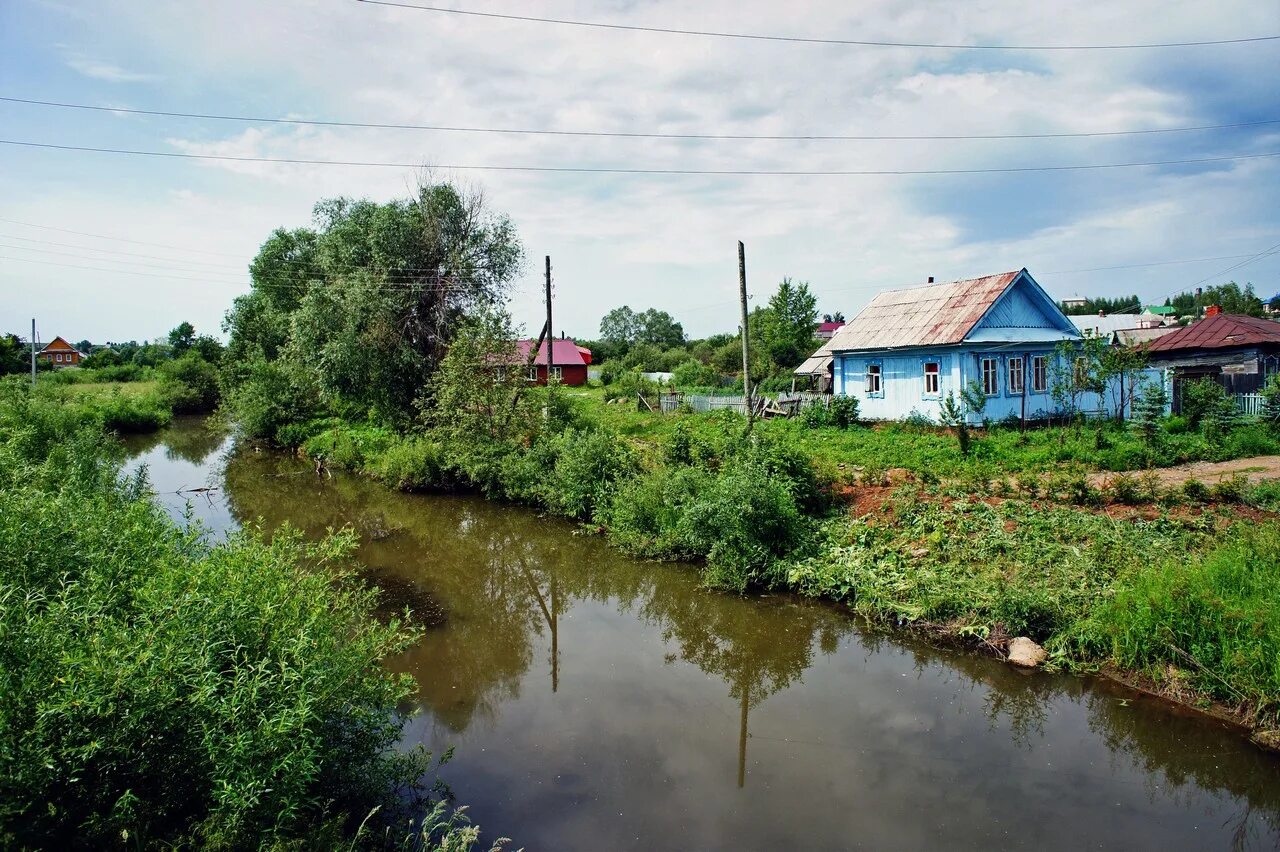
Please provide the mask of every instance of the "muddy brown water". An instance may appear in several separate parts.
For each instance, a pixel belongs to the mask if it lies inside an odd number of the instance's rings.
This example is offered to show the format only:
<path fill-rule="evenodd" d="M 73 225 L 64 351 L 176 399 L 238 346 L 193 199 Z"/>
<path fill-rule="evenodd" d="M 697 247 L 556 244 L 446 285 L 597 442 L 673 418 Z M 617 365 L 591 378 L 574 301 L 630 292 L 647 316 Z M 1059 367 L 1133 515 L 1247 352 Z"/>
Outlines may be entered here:
<path fill-rule="evenodd" d="M 359 559 L 394 604 L 409 604 L 433 624 L 419 644 L 390 665 L 416 676 L 420 711 L 406 729 L 406 742 L 457 753 L 443 776 L 489 839 L 504 833 L 529 850 L 646 849 L 1271 849 L 1280 846 L 1280 762 L 1226 727 L 1099 681 L 1015 670 L 997 661 L 868 630 L 838 608 L 785 595 L 740 597 L 704 591 L 692 568 L 632 561 L 568 523 L 472 497 L 402 495 L 352 475 L 318 480 L 306 464 L 287 456 L 239 448 L 198 420 L 180 419 L 166 431 L 129 440 L 130 465 L 146 464 L 156 492 L 206 487 L 213 491 L 158 496 L 176 517 L 192 516 L 217 535 L 260 520 L 269 530 L 286 521 L 312 535 L 347 525 L 360 532 Z"/>

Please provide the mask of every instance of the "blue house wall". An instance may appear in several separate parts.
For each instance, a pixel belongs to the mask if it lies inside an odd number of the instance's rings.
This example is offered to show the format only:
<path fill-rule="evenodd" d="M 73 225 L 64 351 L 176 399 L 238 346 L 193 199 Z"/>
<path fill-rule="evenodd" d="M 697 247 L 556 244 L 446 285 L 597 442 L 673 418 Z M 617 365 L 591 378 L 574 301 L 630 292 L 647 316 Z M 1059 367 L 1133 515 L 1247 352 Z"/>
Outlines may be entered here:
<path fill-rule="evenodd" d="M 995 392 L 988 394 L 983 414 L 969 416 L 975 422 L 985 418 L 995 421 L 1011 416 L 1039 419 L 1060 413 L 1050 392 L 1057 365 L 1056 345 L 1063 340 L 1079 340 L 1079 333 L 1035 284 L 1018 278 L 959 344 L 859 351 L 833 352 L 833 393 L 857 398 L 860 417 L 872 420 L 900 420 L 918 414 L 938 423 L 942 402 L 949 392 L 958 398 L 961 390 L 975 382 L 982 387 L 984 359 L 995 364 Z M 1088 412 L 1112 413 L 1118 396 L 1114 385 L 1104 394 L 1083 394 L 1078 408 Z M 1013 390 L 1010 379 L 1010 359 L 1022 358 L 1025 393 Z M 880 367 L 881 385 L 878 393 L 867 392 L 867 375 L 872 366 Z M 938 364 L 937 392 L 926 389 L 926 364 Z M 1036 383 L 1033 368 L 1036 358 L 1043 358 L 1043 382 Z M 1158 371 L 1149 371 L 1143 381 L 1163 381 Z"/>

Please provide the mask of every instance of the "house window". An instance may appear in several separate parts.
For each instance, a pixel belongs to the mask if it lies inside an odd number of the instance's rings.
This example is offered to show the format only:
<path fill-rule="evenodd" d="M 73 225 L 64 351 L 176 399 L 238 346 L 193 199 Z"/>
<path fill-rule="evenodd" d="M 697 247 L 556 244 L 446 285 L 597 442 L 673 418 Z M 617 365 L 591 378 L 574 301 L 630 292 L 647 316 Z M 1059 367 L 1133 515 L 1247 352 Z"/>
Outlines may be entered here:
<path fill-rule="evenodd" d="M 549 380 L 561 381 L 562 377 L 562 368 L 558 366 L 549 367 Z"/>
<path fill-rule="evenodd" d="M 981 359 L 982 390 L 985 395 L 992 396 L 998 394 L 998 359 L 993 357 Z"/>
<path fill-rule="evenodd" d="M 929 362 L 924 364 L 924 394 L 927 396 L 935 396 L 939 395 L 940 383 L 939 385 L 940 373 L 939 364 L 935 362 Z"/>
<path fill-rule="evenodd" d="M 868 396 L 877 396 L 882 395 L 882 384 L 881 365 L 877 364 L 872 364 L 867 366 L 865 384 L 865 391 Z"/>
<path fill-rule="evenodd" d="M 55 357 L 54 358 L 55 362 L 62 362 L 62 356 L 59 352 L 53 356 Z"/>
<path fill-rule="evenodd" d="M 1037 355 L 1032 357 L 1032 391 L 1036 393 L 1044 393 L 1047 389 L 1047 360 L 1045 356 L 1041 355 Z"/>
<path fill-rule="evenodd" d="M 530 366 L 528 370 L 527 379 L 532 382 L 537 382 L 539 377 L 538 374 L 538 370 L 536 366 Z"/>
<path fill-rule="evenodd" d="M 1007 380 L 1007 387 L 1009 395 L 1021 395 L 1024 390 L 1024 359 L 1020 356 L 1015 357 L 1010 357 L 1007 362 L 1008 377 Z"/>

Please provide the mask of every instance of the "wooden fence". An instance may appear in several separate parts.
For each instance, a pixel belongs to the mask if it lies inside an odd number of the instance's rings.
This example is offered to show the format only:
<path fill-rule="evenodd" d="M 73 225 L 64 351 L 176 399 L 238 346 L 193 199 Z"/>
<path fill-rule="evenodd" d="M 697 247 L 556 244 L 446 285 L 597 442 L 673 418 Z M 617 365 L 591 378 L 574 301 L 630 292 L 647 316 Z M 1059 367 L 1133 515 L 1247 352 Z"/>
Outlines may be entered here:
<path fill-rule="evenodd" d="M 1264 399 L 1262 395 L 1257 393 L 1249 393 L 1245 394 L 1235 394 L 1236 407 L 1240 413 L 1248 417 L 1258 417 L 1263 414 L 1264 406 Z"/>

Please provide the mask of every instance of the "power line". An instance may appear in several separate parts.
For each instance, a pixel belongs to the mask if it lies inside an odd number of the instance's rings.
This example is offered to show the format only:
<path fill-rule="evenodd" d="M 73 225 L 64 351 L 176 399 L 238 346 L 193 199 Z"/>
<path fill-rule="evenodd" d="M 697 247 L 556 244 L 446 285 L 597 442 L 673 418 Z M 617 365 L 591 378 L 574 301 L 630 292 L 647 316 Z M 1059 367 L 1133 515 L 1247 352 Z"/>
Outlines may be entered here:
<path fill-rule="evenodd" d="M 435 167 L 446 170 L 513 172 L 688 176 L 784 176 L 807 177 L 880 176 L 920 176 L 1078 171 L 1197 164 L 1279 157 L 1280 152 L 1266 152 L 1257 154 L 1116 163 L 962 169 L 815 170 L 715 169 L 692 169 L 503 165 L 441 164 Z M 42 149 L 184 159 L 234 162 L 393 168 L 420 168 L 422 163 L 375 161 L 353 161 L 260 157 L 183 153 L 66 145 L 0 139 L 0 144 Z"/>
<path fill-rule="evenodd" d="M 0 239 L 11 239 L 105 254 L 114 254 L 129 257 L 165 261 L 172 265 L 211 267 L 207 273 L 202 269 L 187 269 L 181 270 L 212 275 L 244 275 L 247 265 L 228 265 L 120 251 L 81 245 L 42 240 L 0 233 Z M 432 275 L 439 277 L 448 276 L 435 267 L 399 267 L 386 271 L 364 266 L 324 264 L 314 275 L 301 271 L 291 272 L 288 276 L 308 281 L 321 280 L 324 274 L 347 274 L 355 272 L 371 272 L 386 280 L 418 283 L 421 278 Z M 66 254 L 98 262 L 127 263 L 133 262 L 111 258 L 23 246 L 5 246 L 0 247 L 57 254 Z M 452 280 L 479 283 L 478 279 L 449 276 Z M 279 262 L 291 265 L 303 265 L 305 261 L 286 259 Z M 478 266 L 471 271 L 483 271 L 486 267 Z M 271 272 L 270 277 L 278 277 L 283 273 Z M 151 266 L 148 264 L 136 264 L 140 266 Z"/>
<path fill-rule="evenodd" d="M 852 46 L 960 50 L 1086 51 L 1095 50 L 1131 50 L 1209 46 L 1265 42 L 1280 39 L 1280 35 L 1270 35 L 1224 39 L 1175 42 L 1079 45 L 1017 45 L 938 43 L 807 37 L 751 33 L 742 33 L 621 24 L 457 9 L 382 0 L 357 0 L 366 4 L 482 18 L 610 30 L 761 41 Z"/>
<path fill-rule="evenodd" d="M 268 123 L 305 126 L 524 135 L 539 135 L 569 137 L 743 141 L 848 141 L 1011 140 L 1108 137 L 1234 129 L 1279 124 L 1280 119 L 1268 119 L 1246 122 L 1128 130 L 1045 133 L 894 135 L 802 134 L 743 134 L 675 133 L 487 127 L 421 124 L 369 122 L 236 115 L 125 108 L 0 96 L 0 102 L 137 115 L 251 123 Z"/>
<path fill-rule="evenodd" d="M 114 236 L 91 233 L 9 219 L 0 218 L 0 222 L 34 228 L 42 230 L 48 230 L 94 238 L 111 240 L 117 242 L 171 249 L 181 251 L 230 257 L 241 259 L 243 255 L 232 253 L 211 251 L 136 240 Z"/>
<path fill-rule="evenodd" d="M 138 276 L 221 284 L 246 284 L 251 282 L 218 279 L 211 276 L 194 277 L 164 273 L 139 272 L 135 270 L 79 265 L 38 259 L 0 256 L 0 260 L 5 260 L 67 268 Z M 360 283 L 367 289 L 391 291 L 406 291 L 431 290 L 441 292 L 473 292 L 470 288 L 456 285 L 470 283 L 465 279 L 452 279 L 447 282 L 423 282 L 378 280 Z M 311 279 L 307 282 L 298 279 L 296 284 L 271 281 L 253 284 L 253 288 L 270 288 L 306 290 L 310 282 L 327 283 L 320 279 Z M 179 270 L 181 272 L 190 272 L 194 270 Z M 112 262 L 107 258 L 100 261 Z"/>
<path fill-rule="evenodd" d="M 1044 272 L 1039 272 L 1036 276 L 1070 274 L 1131 269 L 1184 264 L 1222 260 L 1238 259 L 1251 256 L 1244 254 L 1206 257 L 1135 264 L 1120 265 Z"/>
<path fill-rule="evenodd" d="M 1252 256 L 1247 259 L 1228 267 L 1202 279 L 1189 286 L 1194 287 L 1238 269 L 1264 258 L 1280 252 L 1280 242 L 1269 248 Z"/>

